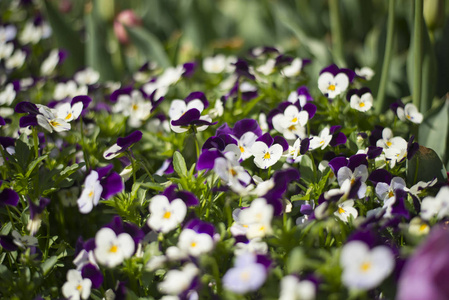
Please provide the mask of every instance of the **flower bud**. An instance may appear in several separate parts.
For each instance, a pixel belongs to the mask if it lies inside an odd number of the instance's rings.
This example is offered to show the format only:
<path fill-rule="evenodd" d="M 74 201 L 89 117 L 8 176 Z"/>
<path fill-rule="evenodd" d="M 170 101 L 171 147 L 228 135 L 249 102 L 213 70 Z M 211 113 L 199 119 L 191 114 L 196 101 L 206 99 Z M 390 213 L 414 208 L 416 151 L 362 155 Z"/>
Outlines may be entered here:
<path fill-rule="evenodd" d="M 425 0 L 424 3 L 424 8 L 423 15 L 424 13 L 424 18 L 428 27 L 430 30 L 434 30 L 443 26 L 444 22 L 445 12 L 445 1 L 443 0 Z"/>

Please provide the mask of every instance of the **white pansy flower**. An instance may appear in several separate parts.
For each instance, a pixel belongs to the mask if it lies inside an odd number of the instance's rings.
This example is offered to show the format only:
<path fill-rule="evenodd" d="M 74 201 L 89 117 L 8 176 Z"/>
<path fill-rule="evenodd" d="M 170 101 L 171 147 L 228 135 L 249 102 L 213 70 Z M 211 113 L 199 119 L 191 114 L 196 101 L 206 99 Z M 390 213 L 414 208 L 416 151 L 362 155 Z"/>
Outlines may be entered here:
<path fill-rule="evenodd" d="M 389 184 L 382 182 L 377 183 L 375 190 L 376 193 L 380 200 L 385 201 L 393 197 L 395 197 L 395 190 L 399 189 L 404 190 L 406 190 L 406 184 L 404 180 L 400 177 L 394 177 Z"/>
<path fill-rule="evenodd" d="M 122 263 L 125 259 L 130 258 L 133 254 L 135 249 L 135 245 L 133 240 L 128 233 L 122 233 L 117 236 L 115 232 L 111 229 L 105 227 L 100 229 L 97 233 L 95 237 L 95 246 L 94 252 L 96 260 L 99 264 L 109 267 L 114 267 Z"/>
<path fill-rule="evenodd" d="M 308 112 L 304 110 L 300 112 L 296 105 L 289 105 L 283 113 L 278 114 L 273 117 L 272 121 L 274 129 L 283 134 L 286 139 L 291 140 L 295 139 L 299 137 L 304 139 L 306 136 L 306 131 L 304 126 L 308 123 L 309 116 Z"/>
<path fill-rule="evenodd" d="M 364 78 L 369 81 L 372 79 L 375 74 L 375 73 L 371 68 L 367 67 L 362 67 L 361 69 L 357 68 L 355 69 L 355 73 L 359 76 Z"/>
<path fill-rule="evenodd" d="M 400 107 L 397 108 L 397 114 L 399 119 L 403 121 L 408 120 L 413 123 L 418 124 L 422 123 L 423 119 L 423 115 L 419 112 L 415 105 L 411 103 L 407 103 L 404 108 Z"/>
<path fill-rule="evenodd" d="M 84 188 L 80 196 L 77 201 L 78 206 L 81 213 L 85 214 L 90 212 L 93 208 L 95 206 L 99 203 L 103 189 L 102 185 L 100 184 L 99 177 L 98 173 L 96 171 L 92 171 L 86 178 L 84 182 Z"/>
<path fill-rule="evenodd" d="M 420 216 L 425 220 L 430 220 L 433 216 L 437 216 L 438 221 L 439 220 L 445 217 L 449 216 L 449 187 L 443 186 L 439 191 L 435 197 L 430 196 L 426 197 L 422 200 L 421 207 L 421 211 Z"/>
<path fill-rule="evenodd" d="M 14 46 L 13 43 L 0 43 L 0 60 L 9 58 L 12 54 L 14 50 Z"/>
<path fill-rule="evenodd" d="M 156 195 L 151 199 L 149 207 L 150 216 L 147 222 L 148 225 L 151 229 L 165 233 L 166 233 L 176 228 L 184 219 L 186 215 L 187 211 L 187 207 L 185 203 L 179 198 L 169 202 L 166 196 L 160 195 Z"/>
<path fill-rule="evenodd" d="M 370 92 L 366 92 L 360 96 L 356 94 L 353 94 L 350 98 L 350 107 L 361 112 L 365 112 L 371 109 L 373 105 L 373 97 L 371 93 Z"/>
<path fill-rule="evenodd" d="M 333 99 L 337 96 L 344 92 L 348 88 L 349 84 L 349 80 L 348 76 L 344 73 L 339 73 L 335 76 L 329 72 L 325 72 L 319 75 L 318 82 L 318 87 L 322 93 L 328 97 L 328 98 Z"/>
<path fill-rule="evenodd" d="M 342 279 L 344 285 L 353 289 L 368 290 L 376 287 L 381 284 L 384 279 L 390 275 L 394 268 L 395 262 L 392 251 L 387 246 L 378 246 L 372 249 L 370 249 L 363 241 L 351 241 L 342 247 L 342 250 L 340 258 L 340 264 L 343 268 Z"/>
<path fill-rule="evenodd" d="M 89 298 L 91 292 L 91 288 L 92 284 L 91 280 L 87 278 L 83 279 L 80 271 L 74 270 L 72 269 L 67 272 L 67 281 L 62 287 L 62 294 L 67 298 L 72 300 L 87 299 Z"/>
<path fill-rule="evenodd" d="M 87 86 L 83 85 L 82 86 L 78 86 L 75 81 L 71 80 L 70 80 L 65 83 L 62 82 L 57 84 L 54 91 L 53 96 L 55 100 L 61 100 L 67 98 L 72 98 L 79 95 L 87 95 L 88 91 L 88 90 Z"/>
<path fill-rule="evenodd" d="M 83 103 L 81 102 L 76 102 L 73 106 L 69 103 L 63 103 L 56 105 L 55 109 L 57 118 L 63 119 L 64 121 L 69 122 L 78 119 L 83 109 Z"/>
<path fill-rule="evenodd" d="M 354 200 L 348 200 L 338 204 L 338 208 L 336 212 L 334 212 L 334 215 L 340 219 L 342 221 L 347 223 L 351 215 L 353 219 L 357 218 L 358 214 L 357 210 L 353 207 L 354 205 Z"/>
<path fill-rule="evenodd" d="M 409 225 L 408 230 L 410 234 L 418 236 L 424 235 L 428 234 L 430 230 L 430 226 L 419 217 L 415 217 L 410 221 Z"/>
<path fill-rule="evenodd" d="M 368 170 L 366 165 L 363 164 L 358 166 L 354 170 L 354 172 L 346 166 L 339 169 L 337 173 L 337 179 L 340 186 L 343 189 L 345 181 L 349 181 L 351 185 L 347 185 L 349 190 L 358 178 L 360 178 L 361 185 L 357 193 L 358 200 L 365 197 L 366 192 L 367 188 L 366 181 L 369 175 Z M 345 192 L 350 192 L 347 189 Z"/>
<path fill-rule="evenodd" d="M 53 49 L 50 53 L 48 57 L 42 62 L 40 70 L 41 75 L 46 76 L 50 75 L 54 70 L 59 62 L 60 58 L 59 57 L 59 50 L 57 49 Z"/>
<path fill-rule="evenodd" d="M 192 263 L 188 263 L 180 270 L 169 270 L 166 274 L 165 278 L 162 282 L 158 284 L 158 288 L 161 293 L 166 294 L 174 295 L 178 295 L 187 290 L 190 286 L 192 282 L 195 277 L 199 272 L 198 268 Z"/>
<path fill-rule="evenodd" d="M 178 246 L 180 250 L 187 253 L 192 256 L 197 257 L 203 254 L 210 252 L 214 246 L 214 242 L 212 238 L 209 234 L 203 233 L 198 233 L 191 229 L 187 228 L 182 231 L 180 235 L 179 234 Z"/>
<path fill-rule="evenodd" d="M 24 249 L 29 247 L 33 247 L 38 245 L 38 240 L 36 237 L 27 235 L 22 236 L 18 231 L 14 230 L 12 231 L 13 243 L 20 248 Z"/>
<path fill-rule="evenodd" d="M 251 148 L 251 151 L 254 157 L 254 162 L 256 166 L 262 169 L 266 169 L 271 166 L 275 164 L 282 156 L 283 152 L 283 147 L 279 144 L 274 144 L 269 147 L 264 142 L 260 141 L 256 141 Z"/>
<path fill-rule="evenodd" d="M 294 77 L 299 75 L 302 69 L 303 63 L 302 59 L 296 58 L 288 65 L 281 70 L 281 74 L 282 74 L 286 77 Z"/>
<path fill-rule="evenodd" d="M 226 157 L 220 157 L 215 160 L 213 168 L 216 174 L 225 182 L 230 186 L 237 185 L 247 185 L 251 182 L 251 177 L 245 169 L 239 164 L 238 160 L 234 159 L 230 159 Z"/>
<path fill-rule="evenodd" d="M 308 280 L 303 280 L 299 281 L 299 279 L 292 275 L 288 275 L 281 279 L 280 288 L 280 293 L 279 300 L 314 300 L 316 296 L 316 289 L 314 283 Z"/>
<path fill-rule="evenodd" d="M 329 127 L 325 127 L 320 133 L 319 136 L 313 136 L 310 141 L 309 149 L 312 150 L 319 148 L 323 149 L 322 150 L 328 146 L 332 139 L 332 134 L 331 136 Z"/>
<path fill-rule="evenodd" d="M 6 105 L 10 106 L 14 100 L 16 96 L 16 92 L 12 83 L 9 83 L 1 93 L 0 91 L 0 105 L 2 105 L 6 104 Z"/>
<path fill-rule="evenodd" d="M 77 72 L 74 76 L 75 81 L 80 85 L 92 85 L 98 82 L 100 75 L 97 71 L 91 68 L 87 68 L 85 69 Z"/>
<path fill-rule="evenodd" d="M 210 73 L 216 74 L 221 73 L 225 71 L 228 64 L 226 56 L 222 54 L 218 54 L 218 55 L 212 57 L 208 57 L 204 58 L 203 63 L 203 68 L 205 72 Z"/>
<path fill-rule="evenodd" d="M 8 69 L 11 69 L 18 68 L 22 67 L 25 61 L 26 57 L 26 52 L 19 49 L 17 49 L 10 57 L 6 59 L 5 63 L 5 67 Z"/>
<path fill-rule="evenodd" d="M 39 109 L 40 114 L 37 115 L 37 121 L 40 126 L 44 128 L 49 132 L 53 132 L 53 130 L 57 132 L 67 131 L 71 129 L 71 125 L 63 119 L 56 116 L 56 111 L 42 105 Z"/>
<path fill-rule="evenodd" d="M 273 217 L 274 210 L 272 206 L 266 202 L 266 199 L 262 198 L 258 198 L 253 200 L 249 208 L 244 209 L 239 212 L 238 218 L 240 225 L 246 228 L 246 235 L 248 239 L 263 237 L 272 233 L 271 221 Z"/>
<path fill-rule="evenodd" d="M 269 74 L 273 73 L 275 67 L 276 61 L 275 59 L 270 58 L 264 64 L 257 67 L 256 70 L 266 76 L 271 75 Z M 288 68 L 287 71 L 288 73 Z"/>

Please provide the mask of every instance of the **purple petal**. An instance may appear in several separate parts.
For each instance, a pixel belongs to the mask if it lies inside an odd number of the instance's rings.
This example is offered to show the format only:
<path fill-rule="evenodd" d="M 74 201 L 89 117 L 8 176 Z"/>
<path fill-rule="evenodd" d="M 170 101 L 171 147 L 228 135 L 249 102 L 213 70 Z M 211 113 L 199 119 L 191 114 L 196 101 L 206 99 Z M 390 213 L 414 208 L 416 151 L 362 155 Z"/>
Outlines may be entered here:
<path fill-rule="evenodd" d="M 237 62 L 233 64 L 235 65 L 235 71 L 237 75 L 241 76 L 246 77 L 252 80 L 255 80 L 255 76 L 250 73 L 249 71 L 249 67 L 248 62 L 244 60 L 239 58 Z"/>
<path fill-rule="evenodd" d="M 311 103 L 306 103 L 303 108 L 303 110 L 307 111 L 309 115 L 309 119 L 313 118 L 317 110 L 317 108 L 315 104 Z"/>
<path fill-rule="evenodd" d="M 187 223 L 185 227 L 193 230 L 198 233 L 205 233 L 211 236 L 212 238 L 215 233 L 215 229 L 213 225 L 209 223 L 202 221 L 198 219 L 193 219 Z"/>
<path fill-rule="evenodd" d="M 298 88 L 297 91 L 298 96 L 302 95 L 306 96 L 306 100 L 309 101 L 313 101 L 313 97 L 310 94 L 307 86 L 302 86 Z M 304 61 L 303 59 L 303 63 L 304 65 Z"/>
<path fill-rule="evenodd" d="M 6 123 L 3 117 L 0 116 L 0 126 L 6 125 Z"/>
<path fill-rule="evenodd" d="M 0 193 L 0 204 L 2 205 L 17 206 L 17 205 L 19 201 L 19 196 L 14 190 L 7 188 Z"/>
<path fill-rule="evenodd" d="M 37 120 L 36 115 L 28 115 L 20 118 L 19 122 L 19 126 L 22 128 L 30 126 L 38 126 L 38 124 Z"/>
<path fill-rule="evenodd" d="M 344 68 L 343 68 L 341 69 L 340 69 L 339 73 L 343 73 L 347 75 L 349 79 L 350 84 L 354 79 L 356 75 L 356 74 L 353 70 Z"/>
<path fill-rule="evenodd" d="M 213 169 L 215 161 L 216 158 L 220 157 L 224 157 L 222 153 L 220 151 L 216 150 L 204 150 L 200 155 L 200 156 L 197 163 L 196 168 L 198 171 L 206 169 L 209 170 Z"/>
<path fill-rule="evenodd" d="M 187 104 L 188 103 L 193 100 L 197 99 L 201 101 L 203 104 L 205 109 L 206 108 L 209 106 L 209 103 L 204 93 L 200 91 L 196 91 L 189 94 L 184 100 Z"/>
<path fill-rule="evenodd" d="M 121 137 L 117 139 L 117 145 L 121 147 L 124 150 L 128 148 L 133 144 L 141 140 L 142 136 L 142 132 L 137 130 L 137 131 L 132 132 L 131 134 L 125 137 L 121 138 Z"/>
<path fill-rule="evenodd" d="M 321 70 L 320 75 L 323 73 L 327 72 L 333 74 L 335 76 L 339 73 L 340 69 L 336 66 L 338 65 L 333 64 Z"/>
<path fill-rule="evenodd" d="M 383 150 L 383 148 L 382 147 L 368 146 L 368 148 L 367 155 L 369 159 L 374 159 L 382 154 Z"/>
<path fill-rule="evenodd" d="M 110 164 L 106 166 L 101 168 L 96 169 L 96 171 L 98 174 L 99 179 L 101 179 L 109 174 L 113 167 L 113 166 L 114 165 Z"/>
<path fill-rule="evenodd" d="M 199 200 L 197 198 L 193 193 L 186 191 L 181 191 L 177 192 L 177 197 L 183 200 L 185 203 L 187 207 L 195 206 L 199 204 Z"/>
<path fill-rule="evenodd" d="M 289 145 L 285 138 L 284 138 L 281 136 L 275 136 L 274 139 L 274 143 L 280 144 L 282 146 L 283 150 L 283 151 L 287 151 L 289 149 Z"/>
<path fill-rule="evenodd" d="M 75 96 L 71 101 L 71 106 L 78 102 L 82 102 L 83 104 L 83 109 L 89 108 L 88 107 L 92 100 L 89 96 L 85 95 L 78 95 L 80 96 Z"/>
<path fill-rule="evenodd" d="M 202 150 L 209 149 L 216 149 L 222 151 L 224 150 L 225 146 L 224 140 L 217 136 L 211 136 L 213 137 L 209 137 L 204 143 L 202 147 Z"/>
<path fill-rule="evenodd" d="M 115 172 L 114 172 L 108 176 L 100 181 L 101 186 L 102 184 L 103 190 L 101 196 L 102 197 L 107 200 L 108 199 L 114 195 L 124 190 L 124 186 L 123 181 L 120 175 Z"/>
<path fill-rule="evenodd" d="M 376 146 L 377 141 L 382 138 L 382 132 L 384 128 L 384 127 L 376 125 L 375 124 L 375 128 L 371 131 L 371 133 L 369 137 L 369 141 L 371 146 Z"/>
<path fill-rule="evenodd" d="M 267 270 L 269 269 L 272 263 L 271 259 L 268 256 L 264 255 L 257 255 L 256 259 L 256 263 L 263 265 L 266 269 Z"/>
<path fill-rule="evenodd" d="M 185 78 L 188 78 L 193 76 L 197 66 L 197 63 L 195 62 L 188 62 L 183 64 L 184 69 L 184 73 L 181 75 Z"/>
<path fill-rule="evenodd" d="M 256 90 L 257 91 L 252 91 L 242 92 L 241 94 L 242 100 L 247 101 L 249 101 L 257 97 L 258 95 L 258 91 Z"/>
<path fill-rule="evenodd" d="M 229 127 L 227 123 L 225 123 L 218 127 L 216 131 L 216 136 L 226 135 L 233 134 L 233 130 Z"/>
<path fill-rule="evenodd" d="M 365 154 L 357 154 L 352 156 L 351 156 L 348 161 L 347 167 L 353 171 L 355 170 L 355 168 L 363 164 L 367 166 L 368 166 L 367 157 L 367 155 Z"/>
<path fill-rule="evenodd" d="M 407 153 L 407 159 L 409 160 L 413 158 L 413 157 L 419 149 L 420 146 L 419 145 L 417 142 L 413 142 L 414 138 L 412 135 L 408 142 Z"/>
<path fill-rule="evenodd" d="M 22 102 L 20 102 L 16 105 L 15 110 L 16 113 L 26 113 L 35 114 L 39 114 L 39 110 L 36 105 L 30 102 L 24 101 Z"/>
<path fill-rule="evenodd" d="M 371 172 L 371 173 L 368 178 L 373 184 L 375 186 L 378 184 L 376 183 L 383 182 L 389 184 L 391 183 L 392 177 L 391 173 L 384 169 L 378 169 Z"/>
<path fill-rule="evenodd" d="M 267 197 L 267 204 L 268 204 L 272 205 L 274 209 L 273 212 L 274 215 L 277 216 L 281 215 L 283 213 L 284 209 L 283 203 L 281 197 Z"/>
<path fill-rule="evenodd" d="M 379 243 L 377 234 L 371 230 L 366 229 L 362 229 L 354 232 L 348 237 L 346 243 L 357 240 L 357 241 L 361 241 L 368 245 L 369 248 L 372 248 L 378 245 L 378 243 Z"/>
<path fill-rule="evenodd" d="M 274 140 L 268 132 L 259 137 L 256 141 L 260 141 L 264 143 L 269 147 L 273 144 Z"/>
<path fill-rule="evenodd" d="M 113 102 L 117 102 L 119 96 L 122 95 L 130 95 L 132 90 L 133 90 L 133 86 L 126 86 L 126 87 L 116 90 L 110 95 L 109 100 Z"/>
<path fill-rule="evenodd" d="M 333 137 L 330 143 L 331 146 L 336 147 L 336 146 L 345 144 L 347 140 L 347 138 L 345 134 L 341 132 L 336 133 L 338 134 L 333 135 Z"/>
<path fill-rule="evenodd" d="M 15 251 L 19 248 L 18 247 L 14 242 L 13 240 L 14 240 L 12 236 L 7 236 L 4 235 L 0 236 L 0 245 L 7 251 Z"/>
<path fill-rule="evenodd" d="M 342 127 L 341 125 L 333 125 L 335 126 L 331 126 L 329 130 L 330 134 L 333 134 L 339 131 Z"/>
<path fill-rule="evenodd" d="M 1 145 L 5 148 L 10 147 L 14 147 L 15 143 L 15 139 L 10 137 L 4 137 L 0 136 L 0 145 Z M 1 187 L 1 183 L 0 185 Z"/>
<path fill-rule="evenodd" d="M 340 156 L 341 157 L 336 157 L 329 161 L 329 166 L 332 170 L 335 175 L 337 175 L 340 168 L 343 167 L 347 166 L 348 162 L 348 159 Z"/>
<path fill-rule="evenodd" d="M 308 138 L 304 138 L 306 139 L 301 140 L 300 149 L 300 154 L 303 155 L 308 151 L 310 143 L 310 139 Z"/>
<path fill-rule="evenodd" d="M 407 196 L 407 192 L 404 191 L 400 189 L 396 189 L 398 190 L 395 190 L 395 198 L 396 198 L 395 202 L 392 206 L 392 210 L 391 213 L 396 216 L 403 217 L 408 220 L 409 218 L 410 220 L 410 214 L 408 210 L 406 208 L 405 203 Z"/>
<path fill-rule="evenodd" d="M 96 289 L 100 287 L 102 285 L 103 281 L 103 277 L 102 273 L 97 267 L 90 263 L 82 267 L 81 273 L 82 277 L 90 279 L 92 283 L 92 288 Z"/>
<path fill-rule="evenodd" d="M 313 209 L 311 205 L 307 204 L 302 204 L 304 205 L 301 205 L 300 209 L 300 213 L 304 215 L 311 215 L 313 211 Z"/>
<path fill-rule="evenodd" d="M 32 219 L 41 214 L 44 210 L 46 206 L 50 203 L 50 199 L 43 197 L 41 197 L 38 204 L 36 204 L 32 201 L 29 201 L 30 217 Z"/>
<path fill-rule="evenodd" d="M 351 98 L 354 95 L 358 95 L 357 91 L 358 93 L 358 90 L 356 89 L 352 89 L 348 91 L 346 95 L 346 99 L 349 103 Z"/>
<path fill-rule="evenodd" d="M 177 126 L 188 126 L 192 125 L 192 121 L 196 120 L 200 120 L 199 119 L 201 115 L 200 111 L 198 109 L 192 108 L 187 111 L 177 120 L 172 120 L 171 123 L 172 125 Z"/>

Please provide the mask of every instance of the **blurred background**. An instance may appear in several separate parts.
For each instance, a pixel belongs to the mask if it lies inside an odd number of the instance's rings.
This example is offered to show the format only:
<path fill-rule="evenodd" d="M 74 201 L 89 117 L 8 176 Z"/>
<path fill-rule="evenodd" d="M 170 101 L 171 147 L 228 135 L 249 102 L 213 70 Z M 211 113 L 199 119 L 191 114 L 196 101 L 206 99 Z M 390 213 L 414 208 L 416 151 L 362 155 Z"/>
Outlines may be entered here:
<path fill-rule="evenodd" d="M 311 74 L 317 75 L 321 69 L 334 62 L 340 67 L 356 68 L 369 67 L 375 71 L 375 76 L 368 84 L 375 96 L 379 87 L 386 42 L 388 13 L 394 8 L 394 35 L 386 93 L 389 100 L 410 96 L 412 88 L 412 48 L 414 1 L 409 0 L 190 0 L 46 0 L 40 2 L 53 31 L 58 47 L 66 49 L 71 53 L 65 66 L 68 75 L 86 65 L 100 71 L 101 80 L 125 80 L 148 60 L 162 67 L 172 66 L 191 61 L 199 61 L 204 57 L 220 53 L 245 56 L 251 48 L 261 46 L 276 46 L 285 53 L 302 58 L 312 59 Z M 446 0 L 424 0 L 423 16 L 427 24 L 423 39 L 423 97 L 439 99 L 449 91 L 449 6 Z"/>

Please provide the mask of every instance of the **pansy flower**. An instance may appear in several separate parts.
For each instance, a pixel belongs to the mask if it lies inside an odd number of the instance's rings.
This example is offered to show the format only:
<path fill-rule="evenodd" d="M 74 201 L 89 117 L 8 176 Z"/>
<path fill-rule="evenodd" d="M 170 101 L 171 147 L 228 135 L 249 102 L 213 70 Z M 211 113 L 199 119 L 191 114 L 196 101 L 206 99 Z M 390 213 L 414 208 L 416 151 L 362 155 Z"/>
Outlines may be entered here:
<path fill-rule="evenodd" d="M 413 123 L 418 124 L 422 123 L 423 119 L 423 115 L 419 112 L 415 105 L 411 103 L 407 103 L 404 108 L 400 107 L 397 108 L 397 115 L 400 120 L 403 121 L 407 120 Z"/>
<path fill-rule="evenodd" d="M 97 83 L 100 77 L 100 73 L 95 70 L 89 67 L 75 73 L 74 78 L 74 79 L 79 85 L 84 86 L 89 86 Z"/>
<path fill-rule="evenodd" d="M 247 208 L 236 211 L 235 219 L 239 222 L 233 225 L 234 228 L 230 231 L 236 233 L 241 232 L 246 235 L 247 238 L 250 239 L 263 237 L 272 233 L 271 221 L 273 217 L 273 206 L 270 205 L 265 198 L 257 198 L 251 202 L 251 205 Z"/>
<path fill-rule="evenodd" d="M 80 196 L 77 201 L 79 209 L 81 213 L 89 213 L 92 209 L 92 208 L 98 204 L 100 198 L 108 199 L 116 194 L 120 192 L 124 189 L 123 181 L 119 174 L 112 171 L 113 166 L 111 164 L 107 166 L 103 167 L 96 170 L 92 170 L 85 180 L 84 185 L 85 186 Z"/>
<path fill-rule="evenodd" d="M 179 270 L 174 269 L 167 272 L 163 281 L 158 284 L 158 288 L 161 293 L 167 294 L 175 296 L 186 292 L 190 290 L 194 284 L 194 280 L 199 273 L 199 269 L 192 263 L 187 263 Z"/>
<path fill-rule="evenodd" d="M 58 49 L 53 49 L 48 56 L 42 63 L 41 65 L 40 72 L 42 76 L 49 76 L 54 70 L 58 64 L 62 64 L 64 61 L 67 55 L 67 53 Z"/>
<path fill-rule="evenodd" d="M 62 293 L 66 298 L 75 300 L 76 299 L 88 299 L 90 295 L 91 291 L 92 283 L 90 279 L 82 277 L 81 272 L 72 269 L 67 272 L 67 280 L 62 287 Z"/>
<path fill-rule="evenodd" d="M 251 148 L 251 151 L 254 157 L 254 162 L 256 166 L 262 169 L 266 169 L 271 166 L 275 164 L 282 156 L 283 152 L 288 150 L 288 143 L 284 138 L 277 136 L 274 139 L 269 133 L 265 133 L 256 140 Z"/>
<path fill-rule="evenodd" d="M 304 279 L 305 280 L 299 280 L 296 276 L 292 275 L 288 275 L 283 277 L 280 284 L 280 293 L 279 300 L 290 300 L 294 299 L 309 300 L 314 300 L 316 296 L 316 286 L 312 281 Z"/>
<path fill-rule="evenodd" d="M 16 97 L 16 91 L 13 84 L 12 83 L 8 83 L 2 92 L 0 92 L 0 105 L 6 105 L 10 106 Z"/>
<path fill-rule="evenodd" d="M 352 70 L 346 69 L 340 69 L 334 64 L 323 69 L 320 73 L 318 80 L 318 87 L 322 93 L 330 99 L 332 99 L 346 91 L 350 83 L 354 80 L 355 74 Z"/>
<path fill-rule="evenodd" d="M 76 96 L 88 94 L 88 90 L 87 86 L 83 85 L 78 85 L 74 80 L 70 80 L 66 82 L 60 82 L 56 84 L 53 96 L 55 100 L 62 100 L 68 98 L 72 98 Z"/>
<path fill-rule="evenodd" d="M 122 113 L 126 117 L 128 117 L 128 126 L 135 128 L 140 127 L 144 121 L 148 119 L 150 115 L 153 108 L 152 103 L 144 98 L 142 94 L 139 90 L 133 90 L 128 94 L 124 93 L 118 96 L 117 102 L 113 107 L 113 113 Z"/>
<path fill-rule="evenodd" d="M 71 129 L 71 125 L 64 119 L 63 118 L 58 116 L 56 111 L 40 104 L 39 109 L 39 113 L 36 117 L 39 125 L 44 128 L 51 133 L 53 130 L 57 132 L 67 131 Z"/>
<path fill-rule="evenodd" d="M 209 252 L 214 248 L 215 244 L 214 237 L 215 239 L 215 230 L 213 225 L 209 223 L 202 221 L 198 219 L 193 219 L 187 223 L 179 236 L 178 243 L 178 247 L 180 251 L 189 255 L 196 257 Z"/>
<path fill-rule="evenodd" d="M 126 151 L 133 145 L 142 139 L 142 132 L 137 130 L 125 137 L 120 137 L 118 138 L 116 143 L 110 147 L 103 153 L 103 157 L 108 160 L 109 160 L 116 157 L 122 153 Z"/>
<path fill-rule="evenodd" d="M 436 216 L 438 220 L 442 219 L 445 217 L 449 216 L 449 187 L 443 186 L 439 191 L 435 197 L 431 196 L 428 196 L 423 199 L 421 205 L 421 217 L 425 220 L 429 220 L 433 217 Z"/>
<path fill-rule="evenodd" d="M 148 226 L 152 229 L 159 232 L 166 233 L 176 228 L 184 219 L 186 215 L 187 211 L 187 207 L 183 200 L 179 198 L 174 199 L 170 202 L 167 197 L 163 195 L 156 195 L 151 199 L 149 207 L 150 212 L 150 216 L 147 222 Z"/>
<path fill-rule="evenodd" d="M 193 92 L 187 96 L 185 100 L 181 100 L 177 99 L 172 101 L 169 112 L 170 122 L 170 126 L 173 131 L 177 133 L 187 132 L 191 126 L 196 126 L 196 130 L 201 131 L 205 130 L 208 126 L 216 124 L 218 122 L 212 123 L 211 118 L 207 115 L 201 116 L 202 111 L 210 105 L 203 92 Z"/>
<path fill-rule="evenodd" d="M 31 235 L 35 235 L 39 229 L 41 224 L 42 219 L 41 216 L 45 208 L 50 204 L 50 200 L 49 198 L 41 197 L 38 203 L 37 204 L 30 200 L 29 203 L 29 207 L 30 211 L 29 220 L 27 225 L 27 229 L 28 229 Z"/>
<path fill-rule="evenodd" d="M 290 102 L 286 102 L 285 105 L 280 105 L 278 109 L 268 115 L 275 130 L 279 132 L 288 140 L 292 140 L 298 138 L 306 138 L 306 131 L 305 127 L 309 119 L 309 113 L 305 110 L 300 110 L 297 105 L 290 104 Z"/>
<path fill-rule="evenodd" d="M 350 107 L 361 112 L 365 112 L 371 109 L 373 105 L 373 97 L 369 88 L 363 88 L 358 90 L 357 89 L 349 90 L 346 96 L 347 99 L 350 103 Z"/>
<path fill-rule="evenodd" d="M 348 159 L 344 157 L 337 157 L 331 160 L 329 164 L 334 174 L 336 174 L 339 185 L 342 187 L 344 186 L 350 188 L 354 192 L 353 188 L 357 182 L 358 187 L 356 191 L 356 195 L 353 195 L 360 199 L 364 197 L 366 193 L 367 187 L 366 183 L 365 183 L 369 176 L 367 166 L 368 165 L 367 158 L 366 154 L 358 154 L 352 156 Z M 350 184 L 348 185 L 344 184 L 347 180 Z M 350 191 L 344 191 L 348 193 Z"/>
<path fill-rule="evenodd" d="M 6 59 L 5 58 L 5 62 L 4 67 L 5 65 L 6 69 L 11 70 L 21 68 L 24 64 L 27 57 L 27 52 L 19 49 L 16 49 L 11 56 Z"/>
<path fill-rule="evenodd" d="M 224 288 L 238 294 L 244 294 L 251 291 L 257 291 L 264 283 L 267 277 L 268 273 L 268 268 L 263 264 L 258 262 L 258 256 L 247 253 L 249 254 L 244 254 L 237 257 L 233 268 L 229 269 L 225 274 L 222 279 Z"/>
<path fill-rule="evenodd" d="M 95 237 L 95 247 L 94 251 L 95 257 L 98 263 L 105 266 L 110 267 L 114 267 L 122 263 L 125 259 L 130 258 L 133 254 L 135 250 L 135 245 L 133 240 L 128 233 L 120 233 L 118 236 L 112 229 L 104 227 L 100 229 L 97 233 Z"/>
<path fill-rule="evenodd" d="M 13 189 L 7 188 L 3 188 L 1 192 L 0 193 L 0 207 L 4 206 L 5 205 L 13 206 L 17 206 L 17 205 L 19 201 L 19 195 Z M 0 187 L 2 186 L 3 182 L 4 181 L 0 181 Z"/>
<path fill-rule="evenodd" d="M 378 246 L 371 249 L 364 242 L 355 240 L 343 245 L 340 257 L 340 264 L 343 268 L 342 279 L 344 285 L 352 289 L 368 290 L 376 287 L 381 284 L 384 279 L 390 275 L 394 268 L 395 264 L 395 260 L 392 252 L 387 246 Z"/>
<path fill-rule="evenodd" d="M 353 219 L 357 218 L 358 214 L 358 211 L 353 207 L 354 205 L 354 200 L 347 200 L 337 205 L 338 206 L 337 211 L 333 213 L 337 218 L 346 223 L 348 222 L 350 217 L 354 218 Z"/>
<path fill-rule="evenodd" d="M 224 153 L 224 157 L 220 157 L 215 159 L 214 166 L 214 170 L 217 175 L 225 182 L 230 186 L 242 186 L 242 185 L 246 186 L 251 182 L 251 177 L 248 173 L 240 164 L 237 159 L 236 155 L 230 152 Z"/>

